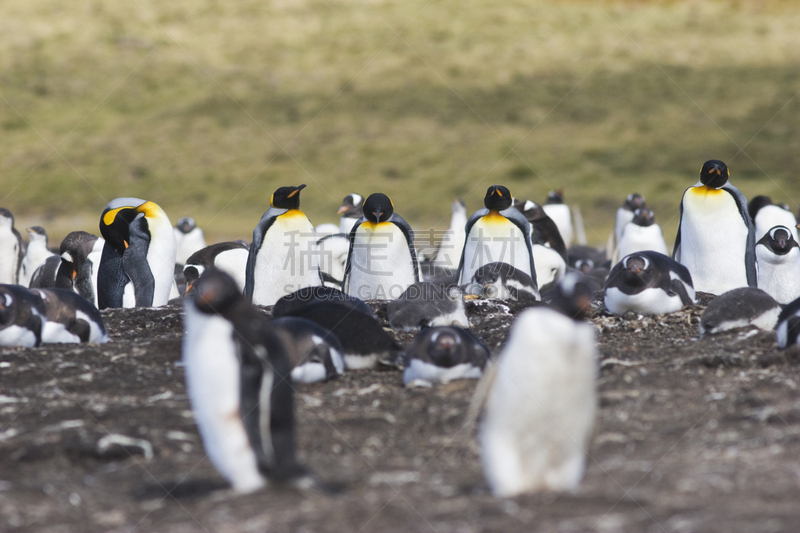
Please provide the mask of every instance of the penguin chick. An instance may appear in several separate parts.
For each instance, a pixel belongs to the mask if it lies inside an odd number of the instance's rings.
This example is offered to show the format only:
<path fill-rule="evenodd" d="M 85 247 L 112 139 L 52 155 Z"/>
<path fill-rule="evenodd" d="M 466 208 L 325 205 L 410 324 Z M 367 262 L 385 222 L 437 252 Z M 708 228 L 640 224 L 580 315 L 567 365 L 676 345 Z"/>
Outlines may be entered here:
<path fill-rule="evenodd" d="M 309 320 L 295 317 L 282 317 L 271 320 L 271 324 L 283 334 L 284 343 L 287 348 L 292 368 L 291 373 L 292 381 L 296 383 L 311 383 L 336 378 L 344 372 L 344 363 L 342 357 L 342 346 L 337 336 L 328 330 Z"/>
<path fill-rule="evenodd" d="M 26 287 L 30 287 L 30 282 L 34 272 L 47 258 L 55 255 L 48 248 L 48 237 L 46 231 L 41 226 L 34 226 L 26 228 L 29 237 L 29 243 L 25 254 L 20 266 L 18 284 Z"/>
<path fill-rule="evenodd" d="M 48 289 L 32 289 L 31 292 L 39 297 L 44 304 L 46 321 L 43 326 L 42 335 L 42 343 L 106 343 L 109 339 L 100 313 L 92 303 L 71 290 L 55 288 Z"/>
<path fill-rule="evenodd" d="M 190 217 L 182 217 L 178 222 L 174 229 L 176 244 L 176 264 L 185 265 L 191 255 L 207 246 L 205 241 L 203 232 L 201 228 L 197 227 L 195 220 Z"/>
<path fill-rule="evenodd" d="M 464 291 L 468 298 L 478 298 L 521 301 L 540 301 L 540 295 L 533 280 L 524 272 L 506 263 L 490 263 L 483 266 L 476 271 L 469 283 L 465 286 Z"/>
<path fill-rule="evenodd" d="M 41 345 L 42 340 L 42 329 L 46 318 L 44 305 L 40 298 L 21 286 L 8 284 L 0 284 L 0 346 L 11 346 L 34 347 Z"/>
<path fill-rule="evenodd" d="M 800 248 L 790 229 L 784 226 L 775 226 L 765 233 L 756 244 L 756 254 L 758 266 L 758 287 L 766 292 L 781 304 L 787 304 L 800 296 Z"/>
<path fill-rule="evenodd" d="M 754 326 L 766 331 L 770 331 L 774 329 L 781 311 L 781 305 L 760 288 L 744 287 L 729 291 L 711 300 L 701 317 L 699 328 L 700 335 L 713 334 L 733 329 Z"/>
<path fill-rule="evenodd" d="M 418 379 L 428 383 L 445 383 L 459 379 L 479 379 L 490 355 L 488 348 L 470 332 L 464 328 L 451 326 L 439 326 L 425 329 L 417 335 L 412 345 L 405 354 L 406 366 L 403 376 L 404 385 L 408 385 Z"/>
<path fill-rule="evenodd" d="M 401 329 L 405 331 L 415 331 L 425 327 L 452 325 L 464 327 L 469 327 L 469 322 L 466 314 L 461 291 L 458 287 L 441 285 L 427 282 L 418 282 L 410 286 L 401 294 L 399 298 L 388 303 L 387 312 L 390 326 L 395 329 Z"/>
<path fill-rule="evenodd" d="M 642 251 L 624 257 L 611 271 L 605 283 L 604 296 L 605 305 L 609 312 L 615 315 L 623 315 L 628 311 L 646 315 L 655 314 L 671 313 L 695 302 L 695 292 L 691 276 L 687 268 L 663 254 L 651 251 Z"/>
<path fill-rule="evenodd" d="M 307 471 L 297 463 L 295 455 L 295 425 L 289 360 L 286 349 L 276 330 L 268 321 L 241 293 L 235 282 L 228 274 L 209 268 L 196 283 L 194 294 L 185 300 L 185 329 L 182 348 L 189 397 L 208 458 L 237 492 L 251 492 L 264 486 L 267 478 L 289 480 L 307 477 Z"/>
<path fill-rule="evenodd" d="M 780 348 L 786 348 L 793 345 L 800 344 L 800 297 L 786 306 L 781 312 L 778 318 L 776 329 L 777 342 Z"/>
<path fill-rule="evenodd" d="M 478 436 L 484 474 L 494 495 L 503 498 L 536 491 L 570 491 L 577 487 L 584 473 L 587 452 L 596 410 L 597 353 L 594 326 L 575 321 L 552 309 L 539 307 L 526 310 L 515 321 L 506 344 L 498 358 Z"/>

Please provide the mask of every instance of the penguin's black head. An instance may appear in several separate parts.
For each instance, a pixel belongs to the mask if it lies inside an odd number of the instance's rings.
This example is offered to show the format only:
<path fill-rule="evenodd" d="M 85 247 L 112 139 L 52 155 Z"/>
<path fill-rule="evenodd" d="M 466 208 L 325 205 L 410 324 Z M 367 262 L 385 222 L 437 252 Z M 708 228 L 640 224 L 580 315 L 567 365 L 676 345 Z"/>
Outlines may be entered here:
<path fill-rule="evenodd" d="M 188 264 L 184 266 L 183 271 L 184 278 L 186 282 L 186 288 L 184 292 L 184 297 L 195 293 L 195 286 L 200 276 L 204 270 L 204 266 L 192 264 Z"/>
<path fill-rule="evenodd" d="M 182 234 L 187 234 L 196 228 L 196 223 L 194 219 L 190 217 L 182 217 L 178 222 L 176 227 Z"/>
<path fill-rule="evenodd" d="M 720 188 L 729 180 L 729 173 L 727 165 L 723 162 L 718 160 L 709 160 L 703 164 L 700 174 L 700 179 L 703 185 L 714 188 Z"/>
<path fill-rule="evenodd" d="M 278 188 L 273 194 L 270 203 L 271 207 L 282 209 L 299 209 L 300 191 L 307 186 L 302 184 L 296 187 L 292 186 L 282 187 Z"/>
<path fill-rule="evenodd" d="M 461 362 L 460 352 L 461 342 L 461 338 L 453 328 L 449 327 L 441 327 L 431 334 L 429 340 L 429 356 L 432 362 L 441 367 L 452 367 Z"/>
<path fill-rule="evenodd" d="M 364 215 L 362 207 L 363 203 L 363 199 L 360 195 L 353 193 L 348 195 L 344 198 L 340 207 L 336 213 L 346 217 L 355 218 L 359 218 Z"/>
<path fill-rule="evenodd" d="M 484 200 L 484 204 L 487 209 L 501 211 L 509 208 L 512 204 L 513 199 L 509 190 L 505 186 L 499 185 L 491 185 L 487 191 Z"/>
<path fill-rule="evenodd" d="M 645 197 L 638 193 L 631 193 L 626 199 L 623 205 L 623 208 L 629 211 L 634 212 L 638 209 L 645 206 Z"/>
<path fill-rule="evenodd" d="M 583 274 L 588 274 L 594 269 L 595 265 L 593 259 L 579 259 L 575 264 L 575 268 Z"/>
<path fill-rule="evenodd" d="M 757 244 L 762 244 L 777 255 L 785 255 L 790 252 L 792 248 L 799 247 L 797 241 L 795 241 L 791 232 L 786 226 L 775 226 L 768 231 L 759 241 Z"/>
<path fill-rule="evenodd" d="M 758 211 L 764 207 L 771 205 L 773 203 L 770 197 L 763 195 L 758 195 L 750 200 L 748 204 L 748 213 L 752 220 L 754 221 Z"/>
<path fill-rule="evenodd" d="M 123 252 L 129 245 L 130 232 L 129 227 L 131 223 L 139 216 L 146 217 L 147 206 L 152 203 L 136 198 L 119 198 L 110 202 L 105 208 L 101 215 L 99 227 L 103 238 L 115 249 Z"/>
<path fill-rule="evenodd" d="M 549 192 L 545 204 L 547 205 L 560 204 L 564 204 L 564 195 L 563 190 L 553 191 Z"/>
<path fill-rule="evenodd" d="M 192 298 L 195 306 L 199 311 L 208 314 L 224 314 L 244 298 L 236 283 L 229 274 L 214 268 L 208 268 L 194 284 L 194 294 Z"/>
<path fill-rule="evenodd" d="M 372 193 L 365 201 L 363 205 L 363 216 L 369 221 L 373 223 L 378 223 L 387 221 L 393 215 L 393 205 L 389 197 L 382 193 Z"/>
<path fill-rule="evenodd" d="M 655 220 L 654 213 L 649 208 L 645 207 L 641 207 L 635 211 L 633 220 L 632 221 L 634 224 L 645 227 L 655 224 Z"/>

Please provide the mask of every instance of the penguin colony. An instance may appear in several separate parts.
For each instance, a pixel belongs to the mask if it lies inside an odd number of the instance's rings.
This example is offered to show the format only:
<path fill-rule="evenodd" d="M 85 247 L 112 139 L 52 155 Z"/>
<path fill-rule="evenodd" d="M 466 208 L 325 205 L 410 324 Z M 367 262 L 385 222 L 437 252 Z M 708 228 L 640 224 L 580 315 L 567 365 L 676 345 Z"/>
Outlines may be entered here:
<path fill-rule="evenodd" d="M 500 498 L 528 492 L 575 490 L 583 476 L 597 405 L 598 359 L 594 328 L 583 320 L 594 301 L 616 316 L 672 313 L 696 302 L 698 291 L 715 295 L 698 326 L 702 336 L 748 325 L 775 332 L 780 348 L 800 343 L 800 253 L 796 220 L 788 209 L 761 195 L 749 203 L 730 182 L 728 166 L 714 159 L 702 165 L 699 181 L 685 191 L 679 205 L 680 222 L 671 257 L 654 214 L 641 194 L 630 193 L 616 214 L 615 228 L 604 251 L 584 246 L 582 229 L 560 191 L 550 193 L 543 205 L 515 199 L 509 189 L 498 184 L 487 188 L 482 208 L 468 217 L 464 201 L 453 201 L 451 222 L 434 253 L 419 262 L 414 231 L 384 193 L 346 195 L 339 210 L 341 222 L 314 227 L 299 207 L 303 185 L 278 187 L 249 241 L 207 244 L 194 219 L 185 216 L 173 227 L 164 210 L 152 201 L 124 197 L 110 201 L 100 213 L 99 236 L 80 231 L 69 233 L 57 250 L 49 250 L 46 231 L 38 226 L 27 228 L 28 244 L 20 237 L 10 211 L 0 207 L 0 345 L 34 347 L 47 343 L 108 342 L 100 310 L 111 308 L 156 307 L 183 300 L 185 323 L 182 349 L 188 394 L 206 451 L 212 463 L 237 492 L 251 492 L 273 482 L 324 490 L 324 485 L 296 459 L 293 384 L 330 380 L 355 369 L 402 368 L 404 385 L 425 387 L 458 379 L 480 379 L 474 402 L 483 412 L 478 431 L 480 457 L 489 489 Z M 466 299 L 515 300 L 531 308 L 520 314 L 497 358 L 471 331 L 464 305 Z M 390 327 L 417 333 L 414 341 L 403 348 L 382 328 L 367 300 L 386 301 Z M 257 308 L 272 305 L 272 319 Z"/>

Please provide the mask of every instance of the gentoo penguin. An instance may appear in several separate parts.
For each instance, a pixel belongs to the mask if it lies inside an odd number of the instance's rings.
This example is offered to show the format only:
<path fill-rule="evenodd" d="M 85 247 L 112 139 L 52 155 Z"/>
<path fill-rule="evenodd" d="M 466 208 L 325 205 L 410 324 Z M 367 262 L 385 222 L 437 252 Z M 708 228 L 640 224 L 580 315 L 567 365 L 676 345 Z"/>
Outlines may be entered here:
<path fill-rule="evenodd" d="M 46 312 L 46 320 L 42 329 L 42 343 L 106 343 L 108 339 L 101 315 L 97 309 L 90 301 L 70 290 L 54 288 L 48 289 L 32 289 L 31 292 L 41 298 Z"/>
<path fill-rule="evenodd" d="M 105 242 L 98 270 L 98 283 L 97 292 L 99 309 L 128 307 L 158 307 L 168 303 L 174 284 L 176 246 L 173 228 L 166 213 L 154 202 L 133 198 L 117 198 L 108 204 L 101 215 L 100 230 Z"/>
<path fill-rule="evenodd" d="M 570 271 L 547 293 L 542 296 L 551 308 L 573 319 L 581 319 L 588 318 L 592 310 L 592 304 L 594 293 L 601 289 L 593 279 L 577 271 Z"/>
<path fill-rule="evenodd" d="M 341 216 L 338 233 L 343 233 L 349 235 L 353 227 L 363 215 L 363 199 L 361 195 L 353 193 L 344 197 L 343 201 L 337 212 Z"/>
<path fill-rule="evenodd" d="M 576 321 L 552 309 L 538 307 L 522 312 L 513 325 L 508 339 L 494 367 L 483 378 L 490 386 L 483 418 L 478 431 L 481 461 L 486 479 L 494 495 L 503 498 L 536 491 L 566 491 L 575 489 L 583 476 L 591 431 L 594 423 L 596 408 L 597 355 L 594 326 Z"/>
<path fill-rule="evenodd" d="M 753 222 L 755 230 L 755 240 L 758 241 L 772 228 L 776 226 L 784 226 L 789 228 L 794 240 L 798 242 L 797 221 L 793 213 L 788 209 L 780 205 L 774 204 L 769 197 L 761 195 L 753 198 L 748 205 L 748 212 Z"/>
<path fill-rule="evenodd" d="M 778 344 L 780 348 L 786 348 L 792 345 L 800 344 L 800 297 L 786 306 L 781 312 L 778 318 L 776 329 L 776 335 Z"/>
<path fill-rule="evenodd" d="M 178 222 L 174 229 L 176 244 L 176 263 L 180 265 L 185 265 L 189 257 L 196 252 L 206 247 L 204 236 L 202 229 L 197 226 L 195 220 L 190 217 L 182 217 Z"/>
<path fill-rule="evenodd" d="M 213 244 L 195 252 L 187 260 L 183 267 L 183 273 L 186 283 L 185 293 L 189 291 L 205 270 L 213 267 L 228 273 L 242 290 L 245 288 L 246 268 L 250 248 L 245 244 L 238 241 L 232 241 Z"/>
<path fill-rule="evenodd" d="M 461 289 L 455 286 L 448 287 L 444 285 L 427 282 L 420 282 L 411 285 L 402 293 L 398 299 L 390 301 L 387 306 L 387 312 L 390 326 L 395 329 L 400 329 L 404 331 L 415 331 L 425 327 L 454 325 L 464 327 L 469 327 L 469 322 L 465 310 Z"/>
<path fill-rule="evenodd" d="M 350 245 L 349 235 L 338 233 L 327 235 L 317 240 L 316 244 L 317 248 L 318 263 L 323 285 L 326 286 L 341 289 Z"/>
<path fill-rule="evenodd" d="M 246 268 L 245 294 L 255 305 L 271 306 L 281 297 L 303 287 L 316 286 L 321 284 L 319 273 L 314 256 L 316 240 L 313 227 L 304 213 L 299 208 L 301 191 L 304 185 L 280 187 L 272 195 L 269 210 L 264 213 L 254 231 Z"/>
<path fill-rule="evenodd" d="M 740 191 L 728 182 L 729 172 L 725 162 L 710 159 L 703 166 L 700 173 L 700 182 L 685 191 L 680 206 L 681 217 L 673 251 L 673 258 L 688 268 L 692 276 L 696 290 L 719 295 L 732 289 L 746 286 L 757 287 L 757 274 L 755 262 L 755 242 L 753 225 L 747 211 L 747 201 Z"/>
<path fill-rule="evenodd" d="M 10 284 L 14 284 L 18 283 L 18 276 L 20 265 L 25 253 L 25 246 L 21 236 L 14 226 L 14 216 L 7 208 L 0 208 L 0 283 Z"/>
<path fill-rule="evenodd" d="M 45 306 L 39 297 L 33 294 L 27 289 L 18 285 L 6 284 L 0 284 L 0 346 L 11 346 L 34 347 L 41 345 L 42 340 L 42 330 L 45 320 Z"/>
<path fill-rule="evenodd" d="M 60 247 L 61 259 L 56 277 L 55 287 L 71 290 L 82 296 L 97 306 L 97 279 L 99 263 L 102 255 L 102 250 L 105 243 L 104 239 L 83 231 L 76 231 L 68 234 L 61 243 Z"/>
<path fill-rule="evenodd" d="M 625 256 L 611 271 L 606 281 L 604 291 L 604 303 L 609 312 L 615 315 L 622 315 L 629 311 L 645 315 L 671 313 L 695 302 L 695 290 L 689 269 L 665 255 L 654 251 L 642 251 Z"/>
<path fill-rule="evenodd" d="M 800 296 L 800 247 L 792 235 L 790 229 L 784 226 L 775 226 L 767 231 L 756 244 L 756 254 L 758 266 L 758 287 L 766 292 L 781 304 L 788 304 Z"/>
<path fill-rule="evenodd" d="M 425 329 L 418 334 L 410 348 L 405 353 L 405 367 L 403 377 L 404 384 L 408 385 L 417 380 L 429 383 L 445 383 L 460 379 L 479 379 L 490 355 L 488 348 L 467 329 L 451 326 L 440 326 Z"/>
<path fill-rule="evenodd" d="M 26 287 L 30 287 L 30 282 L 34 272 L 47 258 L 55 255 L 48 248 L 48 237 L 45 229 L 39 226 L 34 226 L 26 228 L 29 237 L 29 241 L 26 252 L 20 266 L 18 284 Z"/>
<path fill-rule="evenodd" d="M 49 256 L 33 273 L 31 279 L 28 285 L 31 288 L 42 288 L 55 287 L 57 282 L 57 275 L 62 261 L 59 256 Z"/>
<path fill-rule="evenodd" d="M 617 210 L 615 222 L 614 231 L 609 240 L 611 241 L 607 248 L 607 254 L 612 255 L 617 248 L 622 236 L 622 232 L 625 225 L 633 220 L 635 211 L 645 206 L 645 197 L 638 193 L 630 193 L 627 197 L 622 206 Z"/>
<path fill-rule="evenodd" d="M 506 187 L 494 184 L 488 188 L 484 200 L 484 208 L 479 210 L 470 217 L 466 229 L 467 236 L 459 267 L 458 285 L 467 284 L 472 280 L 474 273 L 484 265 L 497 262 L 507 263 L 531 277 L 535 284 L 536 272 L 532 250 L 532 243 L 530 233 L 530 226 L 524 215 L 517 209 L 512 207 L 512 195 Z"/>
<path fill-rule="evenodd" d="M 527 301 L 531 302 L 540 300 L 540 294 L 534 281 L 524 272 L 506 263 L 489 263 L 476 270 L 471 280 L 464 287 L 465 297 L 469 299 L 474 298 L 495 299 L 517 301 Z"/>
<path fill-rule="evenodd" d="M 350 296 L 335 288 L 319 286 L 321 287 L 309 287 L 298 290 L 291 294 L 285 296 L 278 300 L 272 310 L 273 317 L 288 316 L 292 316 L 293 313 L 301 308 L 314 303 L 322 303 L 330 301 L 343 304 L 351 310 L 360 313 L 377 320 L 377 316 L 372 309 L 363 301 L 355 297 Z"/>
<path fill-rule="evenodd" d="M 621 258 L 636 252 L 647 250 L 654 251 L 666 255 L 668 252 L 663 236 L 661 228 L 655 221 L 655 217 L 652 211 L 646 207 L 642 207 L 637 209 L 632 220 L 623 227 L 617 250 L 617 258 Z"/>
<path fill-rule="evenodd" d="M 574 234 L 571 211 L 568 205 L 564 202 L 563 191 L 550 191 L 543 207 L 546 214 L 554 221 L 567 248 L 573 244 Z"/>
<path fill-rule="evenodd" d="M 556 224 L 547 214 L 540 205 L 532 201 L 518 202 L 515 201 L 515 206 L 526 218 L 530 225 L 532 243 L 542 245 L 551 248 L 563 258 L 564 262 L 568 262 L 568 253 L 567 248 Z M 539 263 L 535 263 L 537 267 Z"/>
<path fill-rule="evenodd" d="M 455 271 L 458 266 L 466 238 L 465 228 L 467 221 L 466 205 L 462 199 L 458 198 L 453 200 L 451 207 L 452 214 L 449 229 L 442 235 L 431 261 L 434 267 Z"/>
<path fill-rule="evenodd" d="M 394 212 L 394 207 L 389 197 L 381 193 L 374 193 L 367 198 L 363 205 L 364 217 L 357 222 L 350 233 L 350 245 L 343 283 L 344 292 L 364 300 L 387 300 L 397 298 L 410 285 L 419 281 L 419 267 L 414 246 L 414 232 L 405 220 Z"/>
<path fill-rule="evenodd" d="M 280 317 L 271 321 L 271 325 L 278 329 L 283 338 L 290 360 L 292 381 L 296 383 L 311 383 L 336 378 L 344 372 L 344 363 L 341 355 L 343 350 L 341 343 L 336 335 L 312 321 L 303 318 L 291 317 Z"/>
<path fill-rule="evenodd" d="M 711 300 L 702 315 L 699 327 L 699 332 L 701 336 L 749 326 L 754 326 L 766 331 L 770 331 L 774 329 L 781 311 L 781 305 L 761 289 L 750 287 L 744 287 L 731 290 Z"/>
<path fill-rule="evenodd" d="M 295 455 L 295 426 L 289 356 L 278 333 L 263 314 L 244 297 L 233 279 L 221 271 L 208 268 L 197 282 L 194 294 L 185 300 L 185 310 L 182 355 L 185 368 L 188 395 L 208 457 L 217 469 L 238 492 L 251 492 L 264 486 L 268 477 L 286 480 L 306 475 L 306 471 L 297 463 Z"/>

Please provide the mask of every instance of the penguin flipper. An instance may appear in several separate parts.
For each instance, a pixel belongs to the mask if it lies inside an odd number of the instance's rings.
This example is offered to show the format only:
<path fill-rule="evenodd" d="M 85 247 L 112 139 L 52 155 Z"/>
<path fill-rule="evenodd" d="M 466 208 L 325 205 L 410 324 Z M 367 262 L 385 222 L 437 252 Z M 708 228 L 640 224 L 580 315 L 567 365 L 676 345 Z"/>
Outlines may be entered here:
<path fill-rule="evenodd" d="M 757 273 L 755 247 L 755 230 L 753 221 L 749 215 L 747 201 L 743 194 L 733 185 L 728 182 L 721 188 L 732 195 L 739 209 L 740 214 L 742 217 L 748 230 L 747 243 L 745 254 L 746 275 L 748 286 L 753 287 L 757 287 Z"/>
<path fill-rule="evenodd" d="M 349 280 L 351 269 L 351 263 L 356 231 L 365 220 L 366 222 L 366 218 L 362 216 L 353 226 L 348 236 L 350 242 L 347 259 L 345 263 L 345 269 L 341 285 L 342 291 L 348 294 L 349 284 Z"/>
<path fill-rule="evenodd" d="M 461 278 L 463 271 L 466 250 L 469 239 L 470 232 L 475 223 L 489 212 L 489 210 L 485 208 L 481 208 L 470 216 L 465 226 L 465 244 L 462 250 L 460 261 L 457 270 L 457 283 L 462 284 L 467 283 L 471 280 L 466 280 L 462 281 Z"/>
<path fill-rule="evenodd" d="M 133 283 L 136 307 L 152 307 L 155 288 L 155 279 L 147 260 L 147 254 L 150 242 L 150 234 L 147 228 L 147 221 L 142 213 L 129 225 L 129 244 L 122 256 L 122 268 Z"/>
<path fill-rule="evenodd" d="M 253 238 L 248 256 L 246 265 L 244 295 L 250 300 L 252 300 L 254 289 L 255 268 L 257 256 L 263 242 L 264 236 L 268 230 L 274 223 L 277 217 L 287 210 L 271 208 L 263 214 L 259 222 L 253 230 Z"/>
<path fill-rule="evenodd" d="M 66 328 L 69 332 L 75 335 L 79 338 L 82 343 L 88 342 L 91 331 L 90 325 L 84 320 L 76 319 L 69 324 Z"/>
<path fill-rule="evenodd" d="M 530 224 L 523 214 L 516 208 L 512 206 L 500 212 L 500 214 L 509 220 L 519 228 L 525 239 L 527 249 L 530 260 L 531 280 L 532 278 L 533 286 L 538 292 L 538 287 L 534 259 L 533 260 L 531 233 Z"/>
<path fill-rule="evenodd" d="M 683 214 L 683 195 L 679 207 L 679 223 L 675 240 L 672 253 L 672 257 L 675 261 L 680 262 L 680 253 L 681 233 L 681 229 Z M 688 189 L 688 187 L 684 193 L 684 197 Z"/>
<path fill-rule="evenodd" d="M 390 222 L 394 224 L 400 228 L 406 239 L 406 240 L 412 260 L 413 267 L 415 278 L 415 282 L 420 282 L 420 273 L 419 264 L 417 258 L 416 250 L 414 246 L 414 233 L 411 227 L 403 218 L 398 215 L 393 213 L 388 220 Z"/>
<path fill-rule="evenodd" d="M 683 306 L 691 305 L 694 303 L 689 296 L 683 283 L 679 280 L 674 279 L 669 282 L 669 288 L 667 294 L 671 296 L 678 295 L 680 298 Z"/>

